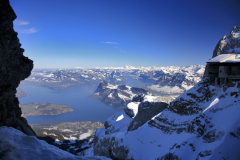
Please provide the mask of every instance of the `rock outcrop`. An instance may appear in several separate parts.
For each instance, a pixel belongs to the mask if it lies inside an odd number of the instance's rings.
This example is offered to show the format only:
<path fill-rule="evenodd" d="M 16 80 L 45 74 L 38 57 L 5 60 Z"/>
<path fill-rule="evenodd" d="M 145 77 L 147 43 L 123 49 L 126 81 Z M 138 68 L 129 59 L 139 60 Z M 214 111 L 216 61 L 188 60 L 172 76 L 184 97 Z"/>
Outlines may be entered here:
<path fill-rule="evenodd" d="M 134 97 L 140 94 L 143 95 L 151 95 L 151 93 L 144 89 L 140 88 L 132 87 L 125 85 L 118 85 L 106 82 L 107 81 L 102 81 L 99 85 L 94 94 L 90 95 L 89 97 L 100 99 L 100 100 L 109 105 L 112 105 L 123 106 L 131 102 Z"/>
<path fill-rule="evenodd" d="M 9 0 L 1 0 L 0 3 L 0 63 L 1 64 L 0 71 L 0 126 L 10 126 L 19 130 L 28 135 L 35 135 L 34 131 L 31 128 L 28 124 L 25 118 L 21 117 L 21 110 L 19 107 L 19 103 L 18 98 L 14 95 L 16 94 L 16 90 L 21 80 L 23 80 L 29 76 L 33 67 L 33 61 L 24 56 L 23 55 L 24 49 L 22 49 L 18 39 L 17 34 L 13 29 L 13 22 L 16 18 L 16 15 L 13 10 L 9 3 Z"/>
<path fill-rule="evenodd" d="M 213 54 L 212 58 L 216 57 L 216 56 L 221 54 L 236 53 L 240 54 L 240 24 L 239 24 L 235 26 L 231 31 L 229 35 L 227 35 L 223 36 L 221 40 L 218 43 L 215 48 L 213 52 Z"/>
<path fill-rule="evenodd" d="M 128 127 L 128 131 L 132 131 L 137 129 L 147 122 L 148 121 L 153 117 L 167 108 L 168 104 L 164 102 L 159 101 L 155 102 L 144 101 L 146 102 L 141 101 L 141 103 L 137 103 L 136 101 L 136 104 L 138 104 L 138 112 L 137 114 L 131 122 Z M 124 109 L 126 114 L 127 114 L 127 110 L 130 110 L 127 105 L 125 109 Z"/>

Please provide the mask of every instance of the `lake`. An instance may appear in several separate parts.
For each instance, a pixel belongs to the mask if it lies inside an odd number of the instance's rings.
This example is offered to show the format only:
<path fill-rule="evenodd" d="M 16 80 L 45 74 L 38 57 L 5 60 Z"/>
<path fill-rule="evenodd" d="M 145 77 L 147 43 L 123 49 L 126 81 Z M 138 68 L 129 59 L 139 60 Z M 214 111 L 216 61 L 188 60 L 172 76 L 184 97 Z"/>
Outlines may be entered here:
<path fill-rule="evenodd" d="M 99 84 L 90 84 L 78 85 L 70 86 L 64 89 L 60 90 L 52 90 L 45 87 L 29 84 L 20 84 L 20 88 L 27 93 L 26 97 L 19 98 L 19 102 L 22 103 L 39 102 L 43 103 L 50 102 L 48 103 L 68 104 L 73 110 L 73 112 L 66 113 L 58 115 L 53 115 L 45 116 L 47 115 L 33 116 L 27 116 L 26 118 L 29 124 L 36 124 L 50 122 L 65 122 L 88 121 L 99 121 L 103 123 L 111 116 L 124 108 L 118 108 L 106 105 L 100 101 L 100 100 L 88 97 L 91 94 L 96 90 Z M 123 83 L 133 87 L 143 87 L 147 84 L 137 80 L 131 79 Z"/>

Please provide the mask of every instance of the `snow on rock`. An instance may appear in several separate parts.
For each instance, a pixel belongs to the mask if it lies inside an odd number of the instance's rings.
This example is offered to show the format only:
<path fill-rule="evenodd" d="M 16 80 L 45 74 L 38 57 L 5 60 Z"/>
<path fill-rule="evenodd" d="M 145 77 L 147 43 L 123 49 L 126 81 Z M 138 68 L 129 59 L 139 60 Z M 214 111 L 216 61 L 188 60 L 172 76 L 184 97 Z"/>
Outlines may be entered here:
<path fill-rule="evenodd" d="M 132 119 L 132 118 L 127 115 L 124 111 L 121 111 L 112 116 L 107 119 L 107 120 L 104 124 L 105 128 L 103 129 L 106 135 L 107 134 L 117 132 L 121 131 L 119 130 L 123 131 L 123 130 L 127 131 L 128 126 L 130 123 Z M 97 135 L 96 133 L 97 137 L 99 137 L 98 134 Z M 102 133 L 100 132 L 99 132 L 100 134 Z"/>
<path fill-rule="evenodd" d="M 18 130 L 15 129 L 11 127 L 2 126 L 4 127 L 0 127 L 0 151 L 1 159 L 12 160 L 30 160 L 37 159 L 35 160 L 46 159 L 59 159 L 76 160 L 74 159 L 83 160 L 90 160 L 88 159 L 96 160 L 107 159 L 109 158 L 96 156 L 97 157 L 85 157 L 75 156 L 71 154 L 70 153 L 57 148 L 56 147 L 45 142 L 46 141 L 39 140 L 34 136 L 28 136 Z"/>
<path fill-rule="evenodd" d="M 177 86 L 172 86 L 174 87 L 170 86 L 162 86 L 164 87 L 157 85 L 152 85 L 150 86 L 149 86 L 146 88 L 152 91 L 153 90 L 161 94 L 170 94 L 168 95 L 176 94 L 180 94 L 184 92 L 185 91 Z"/>
<path fill-rule="evenodd" d="M 63 70 L 34 70 L 29 78 L 24 81 L 28 83 L 32 83 L 40 85 L 44 85 L 52 89 L 62 89 L 71 85 L 81 84 L 88 83 L 99 83 L 102 81 L 113 83 L 122 84 L 128 80 L 139 80 L 145 82 L 143 83 L 165 86 L 160 84 L 159 81 L 164 77 L 169 78 L 164 80 L 168 83 L 168 79 L 174 78 L 169 86 L 173 87 L 175 84 L 180 86 L 184 79 L 177 81 L 179 77 L 185 77 L 186 81 L 190 81 L 192 86 L 195 84 L 201 79 L 202 73 L 204 70 L 204 66 L 200 65 L 192 65 L 190 66 L 178 66 L 156 67 L 134 67 L 130 66 L 126 67 L 100 67 L 85 69 Z M 50 83 L 54 83 L 59 87 L 53 87 Z"/>
<path fill-rule="evenodd" d="M 191 65 L 193 66 L 184 67 L 180 67 L 176 66 L 166 67 L 162 70 L 163 72 L 164 73 L 160 74 L 156 77 L 155 77 L 157 80 L 155 84 L 148 86 L 144 87 L 153 93 L 153 94 L 158 95 L 166 95 L 170 96 L 175 95 L 179 95 L 191 88 L 202 79 L 203 74 L 205 69 L 204 66 L 198 65 Z"/>
<path fill-rule="evenodd" d="M 167 108 L 157 112 L 150 118 L 139 126 L 135 127 L 139 122 L 136 117 L 140 114 L 140 110 L 147 110 L 142 113 L 147 113 L 151 107 L 144 105 L 147 101 L 143 102 L 143 98 L 136 105 L 132 102 L 127 106 L 127 110 L 132 110 L 132 116 L 123 111 L 117 113 L 108 119 L 104 128 L 95 133 L 99 140 L 94 145 L 92 153 L 95 155 L 103 155 L 107 157 L 123 159 L 136 159 L 140 160 L 151 159 L 164 159 L 168 158 L 189 160 L 196 159 L 239 159 L 240 155 L 240 108 L 240 82 L 229 82 L 226 87 L 210 85 L 208 77 L 204 79 L 170 103 Z M 154 102 L 148 102 L 149 105 Z M 144 119 L 143 115 L 140 119 Z M 135 120 L 136 124 L 132 124 Z M 138 105 L 138 110 L 135 109 Z"/>
<path fill-rule="evenodd" d="M 202 75 L 204 74 L 205 68 L 206 67 L 203 67 L 196 72 L 196 73 Z"/>
<path fill-rule="evenodd" d="M 240 54 L 240 25 L 236 25 L 231 31 L 229 35 L 227 35 L 223 36 L 221 40 L 220 40 L 215 48 L 214 52 L 213 53 L 213 57 L 217 57 L 215 56 L 222 54 L 235 53 Z"/>
<path fill-rule="evenodd" d="M 124 105 L 125 105 L 132 101 L 132 100 L 135 96 L 140 94 L 145 95 L 151 95 L 151 93 L 144 89 L 140 88 L 132 87 L 125 85 L 118 85 L 106 82 L 107 81 L 102 81 L 99 85 L 94 94 L 90 95 L 90 97 L 99 99 L 111 105 L 117 104 Z"/>
<path fill-rule="evenodd" d="M 44 77 L 54 77 L 54 74 L 50 73 L 52 74 L 44 75 L 42 76 Z"/>
<path fill-rule="evenodd" d="M 132 118 L 133 118 L 137 115 L 138 111 L 138 105 L 141 103 L 139 102 L 130 102 L 125 108 L 124 110 L 126 114 Z"/>
<path fill-rule="evenodd" d="M 86 139 L 86 138 L 91 136 L 92 132 L 92 130 L 88 130 L 88 132 L 86 133 L 81 134 L 79 138 L 81 140 Z"/>

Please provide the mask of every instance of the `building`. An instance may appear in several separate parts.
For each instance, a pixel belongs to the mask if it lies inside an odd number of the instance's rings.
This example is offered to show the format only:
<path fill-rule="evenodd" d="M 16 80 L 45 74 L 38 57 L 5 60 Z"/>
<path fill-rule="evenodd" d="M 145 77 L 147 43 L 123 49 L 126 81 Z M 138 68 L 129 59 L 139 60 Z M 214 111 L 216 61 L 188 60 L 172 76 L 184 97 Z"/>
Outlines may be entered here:
<path fill-rule="evenodd" d="M 221 54 L 223 55 L 219 55 L 207 61 L 208 70 L 207 71 L 207 77 L 210 77 L 210 81 L 214 81 L 214 82 L 216 85 L 221 84 L 219 85 L 225 84 L 229 81 L 236 80 L 240 80 L 240 54 Z"/>

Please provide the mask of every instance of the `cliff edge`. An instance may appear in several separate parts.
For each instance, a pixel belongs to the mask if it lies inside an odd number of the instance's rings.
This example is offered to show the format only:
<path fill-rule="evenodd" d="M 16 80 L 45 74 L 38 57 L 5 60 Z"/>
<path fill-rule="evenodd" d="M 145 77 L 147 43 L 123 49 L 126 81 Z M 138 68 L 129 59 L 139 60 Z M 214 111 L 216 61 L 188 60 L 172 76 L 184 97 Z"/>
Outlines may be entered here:
<path fill-rule="evenodd" d="M 13 22 L 16 18 L 16 15 L 13 10 L 9 3 L 9 0 L 1 0 L 0 3 L 0 63 L 1 64 L 0 71 L 0 127 L 5 126 L 12 127 L 19 130 L 28 135 L 35 135 L 34 131 L 31 128 L 28 124 L 25 118 L 21 117 L 22 112 L 19 106 L 19 102 L 16 96 L 16 89 L 20 83 L 21 80 L 23 80 L 29 76 L 33 67 L 33 61 L 24 56 L 23 55 L 24 49 L 22 49 L 18 38 L 16 33 L 13 28 Z"/>
<path fill-rule="evenodd" d="M 222 54 L 235 53 L 239 54 L 240 52 L 240 24 L 239 24 L 235 26 L 234 27 L 231 31 L 229 35 L 226 35 L 221 38 L 223 39 L 220 39 L 213 52 L 213 56 L 212 58 L 216 57 L 218 55 Z"/>

